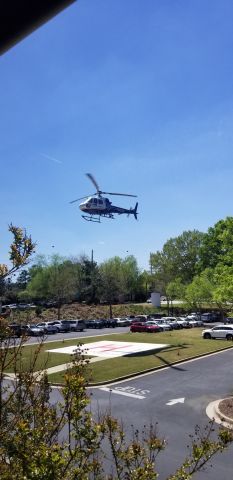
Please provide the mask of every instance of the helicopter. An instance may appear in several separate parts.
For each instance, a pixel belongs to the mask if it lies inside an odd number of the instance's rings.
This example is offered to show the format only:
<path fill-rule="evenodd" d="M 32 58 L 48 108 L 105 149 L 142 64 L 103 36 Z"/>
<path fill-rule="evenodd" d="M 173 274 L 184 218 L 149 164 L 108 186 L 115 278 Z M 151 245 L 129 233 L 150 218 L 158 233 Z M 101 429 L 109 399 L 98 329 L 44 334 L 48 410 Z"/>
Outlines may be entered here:
<path fill-rule="evenodd" d="M 105 192 L 100 190 L 99 186 L 94 177 L 91 173 L 86 173 L 86 175 L 90 180 L 96 188 L 96 192 L 94 194 L 85 196 L 71 201 L 71 204 L 84 199 L 79 205 L 80 210 L 85 214 L 81 216 L 87 221 L 90 221 L 100 223 L 100 217 L 114 219 L 114 214 L 127 214 L 128 216 L 132 214 L 137 221 L 137 210 L 138 204 L 137 202 L 134 208 L 127 209 L 113 205 L 108 198 L 101 196 L 104 195 L 115 195 L 122 196 L 137 197 L 134 195 L 119 193 Z"/>

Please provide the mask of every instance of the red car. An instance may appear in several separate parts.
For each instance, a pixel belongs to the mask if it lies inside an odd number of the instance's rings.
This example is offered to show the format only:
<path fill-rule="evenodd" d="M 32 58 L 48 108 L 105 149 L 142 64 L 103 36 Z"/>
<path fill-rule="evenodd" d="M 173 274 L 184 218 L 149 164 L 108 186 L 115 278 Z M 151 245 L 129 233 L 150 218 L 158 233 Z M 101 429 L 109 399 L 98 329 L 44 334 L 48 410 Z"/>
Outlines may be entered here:
<path fill-rule="evenodd" d="M 147 324 L 140 322 L 136 322 L 138 323 L 133 323 L 130 327 L 130 331 L 133 332 L 143 332 L 152 333 L 161 332 L 162 330 L 162 328 L 157 325 L 145 325 Z"/>

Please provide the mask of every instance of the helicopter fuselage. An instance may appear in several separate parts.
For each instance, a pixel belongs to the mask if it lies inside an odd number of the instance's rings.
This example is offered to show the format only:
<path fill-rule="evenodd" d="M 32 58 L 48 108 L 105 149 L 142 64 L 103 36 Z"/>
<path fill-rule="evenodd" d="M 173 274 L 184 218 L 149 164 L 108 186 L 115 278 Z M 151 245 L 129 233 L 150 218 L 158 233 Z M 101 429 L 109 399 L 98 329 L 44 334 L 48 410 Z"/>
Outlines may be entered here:
<path fill-rule="evenodd" d="M 102 197 L 89 197 L 84 201 L 80 203 L 79 207 L 82 212 L 91 216 L 97 215 L 98 216 L 104 216 L 110 218 L 114 218 L 112 214 L 134 214 L 135 219 L 137 214 L 137 206 L 133 209 L 126 209 L 121 207 L 115 206 L 110 202 L 108 198 L 100 196 Z M 84 216 L 85 220 L 87 218 Z"/>

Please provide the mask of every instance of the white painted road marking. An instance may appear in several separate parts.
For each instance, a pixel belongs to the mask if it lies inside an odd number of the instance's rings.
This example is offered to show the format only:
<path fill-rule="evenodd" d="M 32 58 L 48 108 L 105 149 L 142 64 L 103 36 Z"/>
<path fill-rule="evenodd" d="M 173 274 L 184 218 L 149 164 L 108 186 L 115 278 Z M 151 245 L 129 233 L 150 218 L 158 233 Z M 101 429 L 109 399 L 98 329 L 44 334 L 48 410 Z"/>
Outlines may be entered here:
<path fill-rule="evenodd" d="M 108 392 L 114 393 L 120 395 L 121 395 L 138 399 L 142 399 L 146 398 L 145 396 L 137 394 L 130 393 L 125 391 L 114 389 L 112 389 L 108 387 L 102 387 L 99 389 Z"/>
<path fill-rule="evenodd" d="M 173 405 L 179 403 L 184 403 L 185 398 L 183 397 L 181 398 L 171 399 L 170 401 L 165 404 L 167 405 Z"/>

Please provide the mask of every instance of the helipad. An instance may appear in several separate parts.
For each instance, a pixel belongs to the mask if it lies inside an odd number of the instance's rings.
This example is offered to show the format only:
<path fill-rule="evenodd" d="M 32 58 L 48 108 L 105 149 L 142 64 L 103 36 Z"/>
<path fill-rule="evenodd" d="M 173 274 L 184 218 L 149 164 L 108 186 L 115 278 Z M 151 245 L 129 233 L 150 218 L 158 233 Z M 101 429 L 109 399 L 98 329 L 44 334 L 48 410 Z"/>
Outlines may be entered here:
<path fill-rule="evenodd" d="M 116 357 L 133 355 L 145 352 L 145 353 L 151 351 L 151 352 L 161 350 L 170 346 L 167 344 L 162 344 L 140 343 L 127 342 L 107 341 L 98 341 L 96 342 L 90 343 L 83 345 L 80 347 L 76 345 L 55 349 L 51 349 L 47 352 L 54 353 L 64 353 L 70 355 L 76 353 L 78 348 L 82 351 L 80 352 L 84 355 L 94 356 L 106 358 L 112 358 Z"/>

